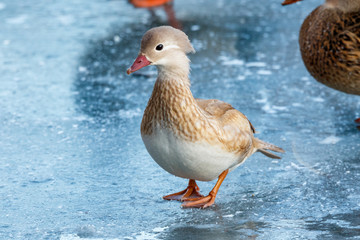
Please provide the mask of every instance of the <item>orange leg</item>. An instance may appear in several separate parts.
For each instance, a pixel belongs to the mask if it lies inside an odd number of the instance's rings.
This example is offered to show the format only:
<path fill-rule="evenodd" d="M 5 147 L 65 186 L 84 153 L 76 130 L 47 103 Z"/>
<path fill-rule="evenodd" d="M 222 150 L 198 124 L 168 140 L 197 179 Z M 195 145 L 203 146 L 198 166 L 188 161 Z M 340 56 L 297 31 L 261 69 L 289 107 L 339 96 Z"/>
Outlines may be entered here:
<path fill-rule="evenodd" d="M 296 2 L 300 1 L 302 0 L 286 0 L 281 4 L 283 5 L 287 5 L 292 4 Z"/>
<path fill-rule="evenodd" d="M 210 206 L 214 204 L 217 193 L 223 181 L 227 175 L 229 171 L 230 170 L 225 170 L 225 171 L 221 173 L 219 177 L 217 182 L 214 187 L 207 196 L 194 199 L 184 200 L 187 201 L 186 203 L 182 204 L 182 207 L 187 208 L 205 208 Z"/>
<path fill-rule="evenodd" d="M 174 9 L 173 8 L 173 4 L 169 2 L 169 3 L 164 4 L 164 9 L 167 15 L 169 23 L 172 27 L 179 29 L 182 29 L 182 25 L 181 24 L 177 19 L 175 15 Z"/>
<path fill-rule="evenodd" d="M 163 199 L 168 200 L 172 200 L 183 201 L 199 198 L 204 196 L 200 194 L 199 191 L 200 190 L 195 181 L 196 180 L 190 179 L 189 182 L 188 187 L 184 190 L 177 193 L 172 194 L 164 196 Z"/>

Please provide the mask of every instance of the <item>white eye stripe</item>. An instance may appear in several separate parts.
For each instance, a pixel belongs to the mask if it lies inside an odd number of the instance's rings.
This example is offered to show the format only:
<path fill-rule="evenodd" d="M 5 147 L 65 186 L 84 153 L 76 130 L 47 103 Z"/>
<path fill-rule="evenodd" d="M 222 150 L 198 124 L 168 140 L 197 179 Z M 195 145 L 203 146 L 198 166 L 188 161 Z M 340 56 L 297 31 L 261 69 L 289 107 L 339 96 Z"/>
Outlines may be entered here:
<path fill-rule="evenodd" d="M 165 45 L 163 49 L 163 50 L 174 49 L 180 49 L 180 47 L 176 45 Z"/>

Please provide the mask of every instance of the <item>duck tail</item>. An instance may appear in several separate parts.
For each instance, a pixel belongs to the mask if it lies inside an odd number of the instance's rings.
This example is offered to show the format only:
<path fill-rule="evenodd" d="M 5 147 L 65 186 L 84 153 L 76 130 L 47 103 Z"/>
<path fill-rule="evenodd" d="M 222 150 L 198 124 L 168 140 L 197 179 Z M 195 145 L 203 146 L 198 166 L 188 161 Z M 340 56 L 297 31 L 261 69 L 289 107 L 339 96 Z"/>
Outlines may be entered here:
<path fill-rule="evenodd" d="M 269 143 L 263 141 L 257 138 L 255 138 L 255 146 L 256 150 L 260 152 L 266 156 L 275 159 L 280 159 L 282 158 L 266 150 L 270 150 L 275 152 L 284 153 L 285 151 L 281 148 Z"/>

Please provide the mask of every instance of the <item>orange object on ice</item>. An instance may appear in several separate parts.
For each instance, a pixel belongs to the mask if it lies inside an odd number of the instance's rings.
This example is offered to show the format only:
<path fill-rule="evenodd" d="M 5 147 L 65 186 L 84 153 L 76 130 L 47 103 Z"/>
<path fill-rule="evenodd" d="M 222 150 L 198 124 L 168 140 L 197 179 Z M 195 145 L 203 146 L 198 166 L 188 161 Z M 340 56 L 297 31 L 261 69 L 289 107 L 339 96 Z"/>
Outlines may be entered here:
<path fill-rule="evenodd" d="M 172 1 L 173 0 L 130 0 L 129 2 L 133 5 L 138 8 L 145 8 L 156 7 L 161 6 Z"/>

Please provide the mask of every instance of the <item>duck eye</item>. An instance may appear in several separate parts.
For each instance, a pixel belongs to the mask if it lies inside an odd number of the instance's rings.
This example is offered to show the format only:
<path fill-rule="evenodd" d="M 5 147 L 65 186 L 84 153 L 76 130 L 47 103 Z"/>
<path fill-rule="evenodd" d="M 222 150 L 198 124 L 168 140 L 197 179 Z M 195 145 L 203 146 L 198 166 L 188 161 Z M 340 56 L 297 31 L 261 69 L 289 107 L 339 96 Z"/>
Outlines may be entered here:
<path fill-rule="evenodd" d="M 156 49 L 157 51 L 161 51 L 163 48 L 163 44 L 158 44 L 156 47 Z"/>

